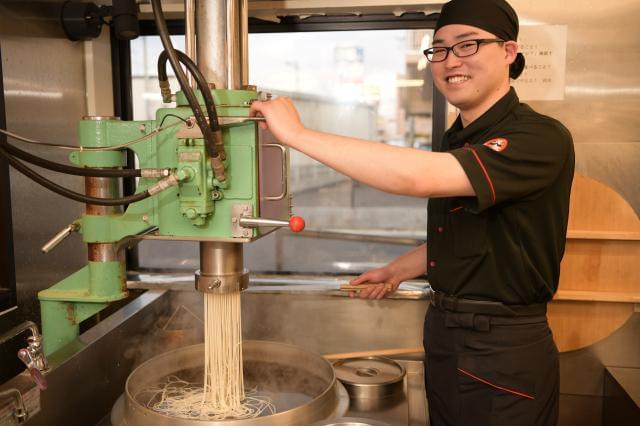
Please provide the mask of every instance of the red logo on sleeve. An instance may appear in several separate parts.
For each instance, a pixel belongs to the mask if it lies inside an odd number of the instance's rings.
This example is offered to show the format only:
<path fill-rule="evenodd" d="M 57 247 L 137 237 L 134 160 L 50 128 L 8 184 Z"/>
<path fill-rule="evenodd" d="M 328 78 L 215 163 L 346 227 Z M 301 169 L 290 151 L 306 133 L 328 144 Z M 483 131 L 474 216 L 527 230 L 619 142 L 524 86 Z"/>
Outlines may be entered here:
<path fill-rule="evenodd" d="M 483 145 L 497 152 L 500 152 L 506 149 L 508 145 L 508 140 L 504 138 L 494 138 L 485 142 Z"/>

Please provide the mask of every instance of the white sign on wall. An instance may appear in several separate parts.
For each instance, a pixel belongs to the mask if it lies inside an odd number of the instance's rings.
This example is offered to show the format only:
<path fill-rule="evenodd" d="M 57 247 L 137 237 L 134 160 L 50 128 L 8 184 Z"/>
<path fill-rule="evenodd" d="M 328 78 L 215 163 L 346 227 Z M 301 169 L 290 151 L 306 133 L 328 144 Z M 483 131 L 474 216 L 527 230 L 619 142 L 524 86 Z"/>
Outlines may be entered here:
<path fill-rule="evenodd" d="M 518 38 L 519 50 L 525 57 L 525 68 L 520 77 L 512 82 L 520 99 L 525 101 L 538 100 L 563 100 L 565 92 L 565 81 L 567 34 L 567 25 L 535 25 L 533 26 L 521 26 Z"/>

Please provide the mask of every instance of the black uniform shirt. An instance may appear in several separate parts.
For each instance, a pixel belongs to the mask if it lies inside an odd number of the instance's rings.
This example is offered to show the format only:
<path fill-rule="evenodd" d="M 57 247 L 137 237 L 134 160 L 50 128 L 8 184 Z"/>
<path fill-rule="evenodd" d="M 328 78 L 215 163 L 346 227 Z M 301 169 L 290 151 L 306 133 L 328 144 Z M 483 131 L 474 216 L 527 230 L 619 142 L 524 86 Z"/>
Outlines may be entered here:
<path fill-rule="evenodd" d="M 528 105 L 520 103 L 515 91 L 512 87 L 509 92 L 478 119 L 463 129 L 460 116 L 444 136 L 442 151 L 449 151 L 461 164 L 476 193 L 475 197 L 430 198 L 428 209 L 427 265 L 429 282 L 434 289 L 449 295 L 473 299 L 498 301 L 508 304 L 527 305 L 550 300 L 557 288 L 561 260 L 564 252 L 568 217 L 570 191 L 574 170 L 574 155 L 572 138 L 568 130 L 558 121 L 535 112 Z"/>

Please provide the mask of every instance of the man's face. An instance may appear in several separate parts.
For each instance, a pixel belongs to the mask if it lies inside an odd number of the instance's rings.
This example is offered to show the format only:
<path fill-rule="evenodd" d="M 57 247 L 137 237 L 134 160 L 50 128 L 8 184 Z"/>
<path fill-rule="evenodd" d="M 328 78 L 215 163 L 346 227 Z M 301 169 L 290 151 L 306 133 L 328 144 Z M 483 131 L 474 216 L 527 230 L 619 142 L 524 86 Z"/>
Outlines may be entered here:
<path fill-rule="evenodd" d="M 480 44 L 479 49 L 475 55 L 459 58 L 449 51 L 447 58 L 441 62 L 434 62 L 430 64 L 434 82 L 436 86 L 452 105 L 456 106 L 462 111 L 469 111 L 477 108 L 481 108 L 486 104 L 491 105 L 504 95 L 509 86 L 508 73 L 509 64 L 514 60 L 518 45 L 512 41 L 504 43 L 490 43 Z M 441 27 L 434 36 L 433 47 L 449 47 L 464 40 L 483 39 L 495 39 L 496 35 L 472 26 L 454 24 Z"/>

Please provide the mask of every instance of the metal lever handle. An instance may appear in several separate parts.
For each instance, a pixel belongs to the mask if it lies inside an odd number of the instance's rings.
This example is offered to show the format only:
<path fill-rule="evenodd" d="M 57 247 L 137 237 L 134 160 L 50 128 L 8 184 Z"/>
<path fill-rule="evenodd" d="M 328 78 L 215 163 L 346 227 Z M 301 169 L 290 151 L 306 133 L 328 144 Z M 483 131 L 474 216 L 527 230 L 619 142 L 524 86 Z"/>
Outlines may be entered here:
<path fill-rule="evenodd" d="M 46 254 L 52 250 L 71 234 L 72 232 L 76 232 L 79 228 L 79 224 L 74 222 L 66 227 L 58 233 L 50 240 L 46 244 L 42 246 L 41 251 Z"/>
<path fill-rule="evenodd" d="M 17 354 L 18 358 L 25 364 L 33 380 L 42 391 L 47 389 L 48 384 L 46 379 L 42 372 L 48 369 L 48 362 L 44 354 L 42 342 L 42 336 L 36 332 L 33 332 L 33 335 L 28 337 L 27 340 L 28 346 L 19 350 Z"/>
<path fill-rule="evenodd" d="M 289 227 L 292 232 L 299 232 L 303 230 L 305 226 L 305 222 L 303 218 L 298 216 L 292 216 L 288 221 L 271 219 L 259 218 L 244 216 L 239 218 L 239 223 L 241 227 L 250 228 L 255 228 L 264 226 L 267 227 Z"/>
<path fill-rule="evenodd" d="M 37 367 L 37 363 L 28 349 L 23 348 L 18 351 L 17 355 L 20 360 L 24 363 L 28 370 L 33 380 L 39 388 L 42 391 L 46 390 L 48 386 L 46 378 L 44 376 Z"/>

